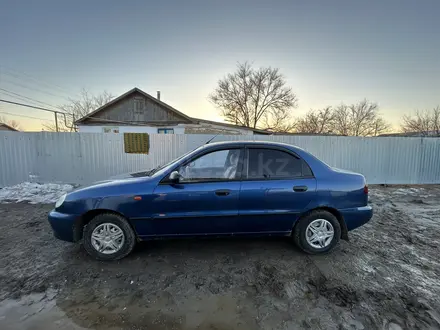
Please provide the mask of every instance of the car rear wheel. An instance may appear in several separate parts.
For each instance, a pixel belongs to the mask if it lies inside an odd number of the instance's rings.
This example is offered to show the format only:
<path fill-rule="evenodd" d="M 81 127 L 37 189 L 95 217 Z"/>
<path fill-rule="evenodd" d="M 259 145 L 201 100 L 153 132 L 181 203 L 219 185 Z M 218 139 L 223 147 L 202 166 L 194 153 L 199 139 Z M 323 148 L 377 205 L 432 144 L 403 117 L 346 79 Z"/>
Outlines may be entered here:
<path fill-rule="evenodd" d="M 104 213 L 96 216 L 83 228 L 83 242 L 85 250 L 94 258 L 100 260 L 115 260 L 123 258 L 133 250 L 136 242 L 136 235 L 126 219 L 119 215 L 108 213 Z"/>
<path fill-rule="evenodd" d="M 340 240 L 341 234 L 341 228 L 338 219 L 330 212 L 323 210 L 315 210 L 300 218 L 295 226 L 293 233 L 293 238 L 296 245 L 304 251 L 310 254 L 317 254 L 326 253 L 334 249 Z"/>

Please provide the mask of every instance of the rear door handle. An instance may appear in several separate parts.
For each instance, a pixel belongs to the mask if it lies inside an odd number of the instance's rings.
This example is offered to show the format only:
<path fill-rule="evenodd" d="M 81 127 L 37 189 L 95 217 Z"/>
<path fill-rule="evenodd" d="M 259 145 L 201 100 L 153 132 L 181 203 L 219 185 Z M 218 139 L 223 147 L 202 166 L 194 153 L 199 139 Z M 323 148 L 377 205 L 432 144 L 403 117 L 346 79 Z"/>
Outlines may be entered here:
<path fill-rule="evenodd" d="M 226 189 L 221 189 L 223 190 L 216 190 L 215 193 L 216 195 L 221 196 L 226 196 L 230 194 L 230 190 Z"/>
<path fill-rule="evenodd" d="M 304 192 L 308 190 L 308 187 L 306 186 L 294 186 L 293 189 L 295 192 Z"/>

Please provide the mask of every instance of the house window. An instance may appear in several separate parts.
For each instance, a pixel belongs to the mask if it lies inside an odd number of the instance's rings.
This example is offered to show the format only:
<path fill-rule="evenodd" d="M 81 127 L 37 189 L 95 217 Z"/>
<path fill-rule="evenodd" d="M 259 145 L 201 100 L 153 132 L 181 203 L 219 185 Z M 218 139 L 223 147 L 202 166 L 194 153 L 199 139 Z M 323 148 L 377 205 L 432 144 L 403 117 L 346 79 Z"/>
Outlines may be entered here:
<path fill-rule="evenodd" d="M 103 133 L 119 133 L 119 127 L 118 127 L 106 126 L 108 127 L 103 127 Z"/>
<path fill-rule="evenodd" d="M 145 106 L 145 100 L 142 98 L 135 98 L 134 101 L 134 110 L 135 114 L 142 114 Z"/>
<path fill-rule="evenodd" d="M 174 134 L 174 129 L 170 128 L 158 128 L 158 134 Z"/>

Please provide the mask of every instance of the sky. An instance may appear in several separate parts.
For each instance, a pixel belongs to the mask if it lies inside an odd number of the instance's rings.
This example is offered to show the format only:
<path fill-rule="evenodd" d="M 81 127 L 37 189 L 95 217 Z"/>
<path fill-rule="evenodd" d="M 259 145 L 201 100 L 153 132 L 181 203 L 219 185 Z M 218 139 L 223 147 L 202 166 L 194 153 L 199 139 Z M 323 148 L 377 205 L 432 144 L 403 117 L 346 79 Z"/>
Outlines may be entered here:
<path fill-rule="evenodd" d="M 287 83 L 298 96 L 299 103 L 293 114 L 302 115 L 310 109 L 359 101 L 365 98 L 378 103 L 384 117 L 397 127 L 402 115 L 434 107 L 440 103 L 440 0 L 371 0 L 367 1 L 345 0 L 282 0 L 262 1 L 218 0 L 152 1 L 147 0 L 65 1 L 10 1 L 0 0 L 0 98 L 37 105 L 47 104 L 55 106 L 66 103 L 69 98 L 75 98 L 83 87 L 96 95 L 105 90 L 117 96 L 136 86 L 153 96 L 160 89 L 162 100 L 190 116 L 222 121 L 219 110 L 207 100 L 220 78 L 234 71 L 238 62 L 250 61 L 255 67 L 270 66 L 279 68 L 286 78 Z M 0 103 L 0 116 L 18 120 L 24 130 L 41 130 L 41 124 L 52 122 L 53 114 Z M 43 103 L 17 98 L 11 92 L 19 94 Z M 9 114 L 39 118 L 44 120 L 14 116 Z"/>

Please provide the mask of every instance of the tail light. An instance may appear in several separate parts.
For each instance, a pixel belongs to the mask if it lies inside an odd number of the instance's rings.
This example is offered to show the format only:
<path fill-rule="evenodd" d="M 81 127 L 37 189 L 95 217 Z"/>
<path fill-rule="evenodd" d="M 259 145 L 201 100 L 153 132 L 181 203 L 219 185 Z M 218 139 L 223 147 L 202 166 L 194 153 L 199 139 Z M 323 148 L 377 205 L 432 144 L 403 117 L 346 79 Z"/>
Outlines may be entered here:
<path fill-rule="evenodd" d="M 366 184 L 365 183 L 364 187 L 363 191 L 364 189 L 364 194 L 368 194 L 368 185 Z"/>

